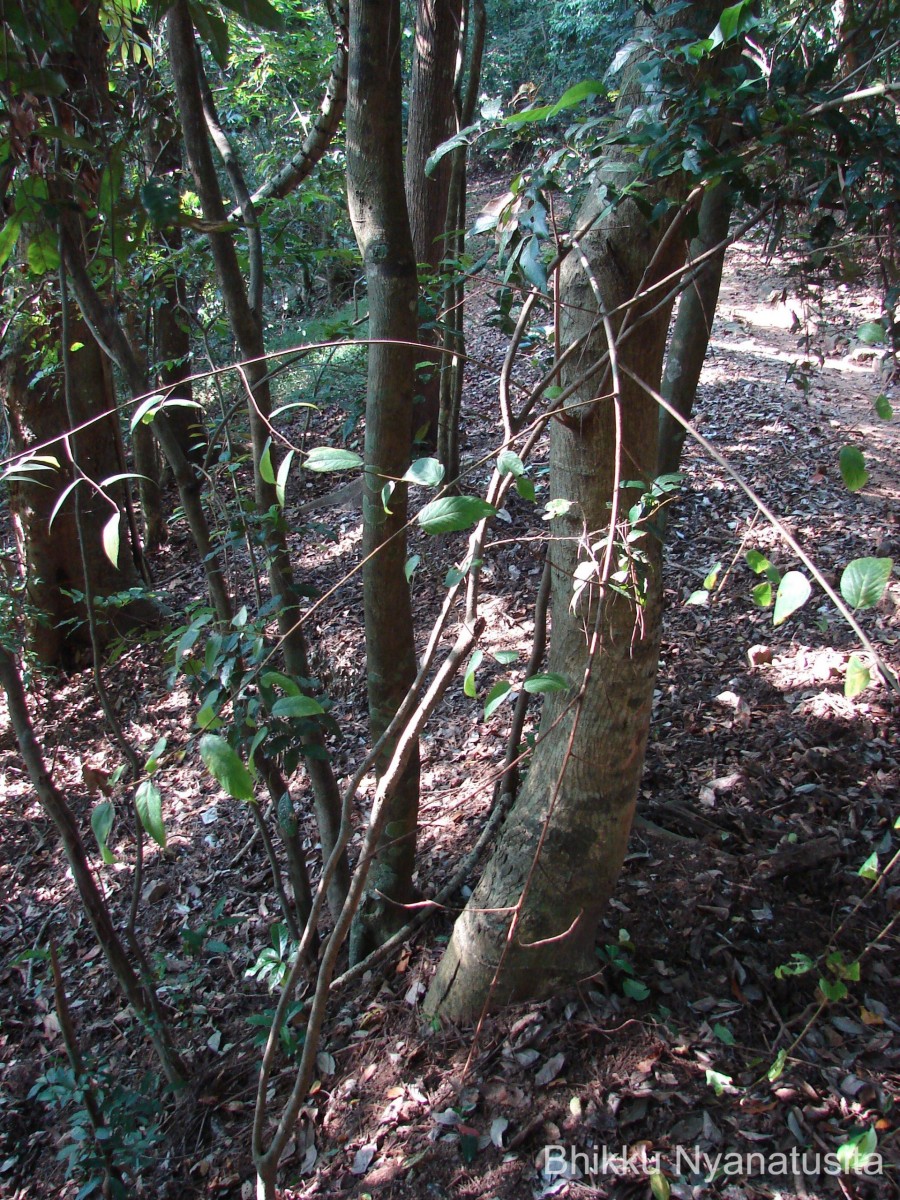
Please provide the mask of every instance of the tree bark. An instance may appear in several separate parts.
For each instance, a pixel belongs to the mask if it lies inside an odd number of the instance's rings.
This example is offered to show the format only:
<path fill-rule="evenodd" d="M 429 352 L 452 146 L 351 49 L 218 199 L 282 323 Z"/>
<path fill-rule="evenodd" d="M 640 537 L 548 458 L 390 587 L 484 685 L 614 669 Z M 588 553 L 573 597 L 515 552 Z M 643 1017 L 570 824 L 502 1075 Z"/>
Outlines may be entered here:
<path fill-rule="evenodd" d="M 445 238 L 452 171 L 452 156 L 446 155 L 429 176 L 424 172 L 430 154 L 456 130 L 454 86 L 462 18 L 462 0 L 418 0 L 414 52 L 410 87 L 406 161 L 406 193 L 416 262 L 434 277 L 440 274 L 442 260 L 449 255 Z M 413 432 L 426 447 L 433 450 L 437 444 L 441 381 L 445 358 L 436 350 L 421 350 L 418 361 L 431 364 L 420 375 L 413 411 Z M 430 343 L 441 340 L 436 329 L 420 328 L 420 341 Z M 440 292 L 435 278 L 432 289 L 436 304 Z"/>
<path fill-rule="evenodd" d="M 538 742 L 525 785 L 504 826 L 493 856 L 457 924 L 426 998 L 425 1012 L 456 1022 L 472 1022 L 487 1008 L 549 995 L 597 969 L 593 946 L 598 923 L 620 872 L 630 831 L 648 736 L 658 656 L 660 617 L 659 542 L 647 531 L 636 544 L 645 559 L 637 562 L 617 531 L 613 568 L 628 564 L 628 596 L 606 587 L 596 564 L 579 593 L 572 582 L 604 553 L 612 503 L 621 521 L 636 498 L 631 491 L 616 490 L 617 479 L 652 481 L 656 475 L 658 417 L 655 403 L 629 373 L 659 389 L 671 303 L 650 315 L 654 300 L 635 300 L 637 294 L 682 265 L 685 246 L 662 222 L 653 227 L 630 198 L 600 217 L 563 265 L 560 284 L 564 315 L 562 343 L 587 338 L 579 363 L 562 370 L 563 387 L 615 344 L 615 366 L 574 395 L 552 427 L 550 454 L 551 495 L 571 502 L 569 513 L 551 522 L 552 612 L 549 670 L 566 676 L 576 694 L 552 693 L 545 703 Z M 595 185 L 574 221 L 581 229 L 609 203 L 605 192 Z M 621 187 L 626 159 L 623 155 L 600 171 L 595 183 Z M 636 75 L 623 88 L 620 113 L 640 98 Z M 713 14 L 698 4 L 685 15 L 705 26 Z M 648 207 L 663 196 L 661 184 L 642 192 Z M 685 183 L 673 176 L 664 185 L 673 199 Z M 624 337 L 626 327 L 642 321 L 636 336 Z"/>
<path fill-rule="evenodd" d="M 61 492 L 75 478 L 63 438 L 70 428 L 58 372 L 51 370 L 34 380 L 47 343 L 21 330 L 3 364 L 3 387 L 15 453 L 22 453 L 39 444 L 60 462 L 60 470 L 23 475 L 11 488 L 11 503 L 24 548 L 30 643 L 40 663 L 73 668 L 91 645 L 83 605 L 72 595 L 85 590 L 71 494 L 66 500 L 50 526 L 50 519 Z M 89 423 L 71 438 L 84 474 L 98 484 L 121 471 L 114 394 L 108 364 L 87 328 L 76 324 L 74 336 L 82 348 L 71 355 L 74 403 L 80 424 Z M 95 595 L 105 598 L 142 583 L 133 561 L 127 522 L 120 518 L 118 566 L 114 566 L 104 551 L 101 531 L 124 501 L 122 483 L 103 488 L 109 500 L 82 481 L 86 544 Z M 103 641 L 152 616 L 152 605 L 133 604 L 100 617 L 99 627 Z"/>
<path fill-rule="evenodd" d="M 262 277 L 261 249 L 253 206 L 239 169 L 224 138 L 218 142 L 251 234 L 251 294 L 248 298 L 231 233 L 222 228 L 208 233 L 215 267 L 232 331 L 246 364 L 243 370 L 251 395 L 248 410 L 253 448 L 256 507 L 265 521 L 270 587 L 278 602 L 277 615 L 287 669 L 297 679 L 309 678 L 306 644 L 298 622 L 299 602 L 291 572 L 282 528 L 266 517 L 277 505 L 275 486 L 264 479 L 260 466 L 268 438 L 271 407 L 261 315 Z M 189 7 L 185 0 L 177 0 L 168 13 L 169 52 L 187 155 L 206 221 L 225 227 L 227 218 L 207 136 L 207 124 L 217 124 L 210 102 L 204 110 L 201 70 Z M 340 823 L 340 796 L 321 730 L 313 725 L 302 740 L 311 752 L 304 757 L 325 858 L 334 846 Z M 334 914 L 340 913 L 349 883 L 349 868 L 344 856 L 329 888 L 329 904 Z"/>
<path fill-rule="evenodd" d="M 407 502 L 407 485 L 398 482 L 385 505 L 381 491 L 389 481 L 399 480 L 409 465 L 415 352 L 409 345 L 417 336 L 417 296 L 416 263 L 408 216 L 397 181 L 403 178 L 400 55 L 401 24 L 399 0 L 374 4 L 361 0 L 351 0 L 347 144 L 348 196 L 351 218 L 365 266 L 369 300 L 369 349 L 366 415 L 363 549 L 368 695 L 371 737 L 380 738 L 416 677 L 416 662 L 410 593 L 405 575 Z M 404 911 L 397 906 L 413 899 L 412 879 L 417 831 L 419 763 L 415 749 L 394 796 L 370 876 L 370 890 L 360 910 L 351 939 L 351 958 L 360 959 L 404 923 Z M 380 776 L 394 752 L 393 740 L 384 745 L 375 770 Z"/>
<path fill-rule="evenodd" d="M 700 376 L 708 347 L 715 311 L 717 306 L 725 255 L 724 246 L 721 252 L 704 263 L 697 277 L 681 295 L 666 361 L 660 394 L 686 419 L 690 420 Z M 731 191 L 724 182 L 720 182 L 705 192 L 700 208 L 698 234 L 689 247 L 688 262 L 727 239 L 733 204 Z M 686 434 L 684 427 L 665 410 L 660 410 L 659 474 L 669 474 L 678 471 Z"/>

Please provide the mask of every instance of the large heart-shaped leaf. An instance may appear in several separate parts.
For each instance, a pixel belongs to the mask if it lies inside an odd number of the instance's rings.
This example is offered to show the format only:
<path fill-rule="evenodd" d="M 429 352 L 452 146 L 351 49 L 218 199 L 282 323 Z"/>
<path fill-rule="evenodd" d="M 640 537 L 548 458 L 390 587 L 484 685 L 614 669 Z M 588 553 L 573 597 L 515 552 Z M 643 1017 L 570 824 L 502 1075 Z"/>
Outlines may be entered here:
<path fill-rule="evenodd" d="M 840 582 L 840 590 L 843 597 L 853 609 L 870 608 L 877 604 L 883 596 L 893 568 L 893 560 L 889 558 L 868 557 L 852 560 L 843 572 Z"/>

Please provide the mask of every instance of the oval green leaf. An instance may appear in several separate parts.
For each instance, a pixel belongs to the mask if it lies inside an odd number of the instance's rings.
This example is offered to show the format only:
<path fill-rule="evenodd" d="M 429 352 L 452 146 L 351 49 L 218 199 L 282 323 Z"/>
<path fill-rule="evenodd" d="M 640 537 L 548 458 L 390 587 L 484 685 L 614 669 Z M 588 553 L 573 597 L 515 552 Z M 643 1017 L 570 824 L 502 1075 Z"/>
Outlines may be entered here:
<path fill-rule="evenodd" d="M 402 480 L 415 485 L 429 487 L 438 486 L 443 480 L 445 471 L 444 466 L 435 458 L 425 457 L 414 461 L 403 476 Z"/>
<path fill-rule="evenodd" d="M 568 690 L 570 684 L 565 677 L 560 674 L 551 672 L 532 676 L 523 683 L 524 691 L 534 694 L 538 694 Z"/>
<path fill-rule="evenodd" d="M 479 497 L 467 496 L 443 497 L 431 502 L 418 513 L 417 520 L 419 524 L 426 533 L 434 535 L 466 530 L 485 517 L 496 515 L 496 509 Z"/>
<path fill-rule="evenodd" d="M 476 694 L 475 677 L 476 670 L 483 660 L 483 652 L 479 649 L 475 649 L 472 654 L 469 661 L 465 675 L 463 686 L 464 694 L 468 697 L 474 699 Z"/>
<path fill-rule="evenodd" d="M 200 739 L 200 754 L 205 765 L 227 794 L 238 800 L 252 802 L 254 798 L 254 789 L 252 776 L 236 753 L 224 738 L 210 733 Z"/>
<path fill-rule="evenodd" d="M 850 606 L 855 609 L 870 608 L 877 604 L 883 596 L 893 568 L 893 560 L 889 558 L 868 557 L 852 560 L 843 572 L 840 582 L 841 595 Z"/>
<path fill-rule="evenodd" d="M 309 470 L 322 473 L 343 471 L 360 468 L 363 464 L 363 460 L 358 453 L 341 448 L 323 447 L 315 447 L 308 452 L 304 465 Z"/>
<path fill-rule="evenodd" d="M 490 691 L 487 698 L 484 712 L 485 718 L 489 718 L 503 702 L 507 696 L 511 693 L 511 684 L 506 680 L 499 680 Z"/>
<path fill-rule="evenodd" d="M 868 481 L 869 476 L 865 466 L 865 460 L 860 450 L 852 446 L 843 446 L 840 452 L 839 459 L 839 469 L 844 482 L 849 491 L 855 492 L 863 488 Z"/>
<path fill-rule="evenodd" d="M 808 580 L 802 573 L 795 571 L 788 571 L 780 582 L 776 596 L 773 618 L 773 624 L 778 627 L 785 621 L 807 601 L 811 593 L 811 587 Z"/>
<path fill-rule="evenodd" d="M 845 676 L 844 693 L 846 698 L 851 699 L 862 692 L 869 686 L 871 679 L 869 668 L 861 661 L 857 655 L 852 655 L 848 663 Z"/>
<path fill-rule="evenodd" d="M 102 801 L 95 806 L 91 814 L 91 824 L 104 864 L 111 865 L 116 862 L 116 857 L 107 845 L 115 820 L 115 807 L 110 801 Z"/>
<path fill-rule="evenodd" d="M 135 806 L 142 825 L 145 830 L 161 848 L 165 849 L 167 840 L 165 828 L 162 816 L 162 795 L 160 789 L 150 779 L 140 782 L 135 794 Z"/>
<path fill-rule="evenodd" d="M 276 717 L 295 718 L 304 718 L 323 714 L 324 710 L 319 702 L 311 697 L 303 695 L 283 697 L 274 703 L 271 714 Z"/>

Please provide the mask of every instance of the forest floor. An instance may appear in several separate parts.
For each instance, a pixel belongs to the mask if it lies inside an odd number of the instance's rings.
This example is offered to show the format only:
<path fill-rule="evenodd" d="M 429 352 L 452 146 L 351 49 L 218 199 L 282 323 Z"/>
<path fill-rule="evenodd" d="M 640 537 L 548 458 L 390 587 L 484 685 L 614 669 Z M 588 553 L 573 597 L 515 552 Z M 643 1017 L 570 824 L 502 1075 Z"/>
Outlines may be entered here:
<path fill-rule="evenodd" d="M 724 470 L 688 448 L 685 486 L 670 518 L 664 640 L 650 748 L 630 853 L 598 943 L 598 973 L 568 995 L 488 1019 L 478 1033 L 425 1029 L 418 1008 L 454 915 L 442 911 L 394 958 L 335 997 L 325 1026 L 316 1083 L 283 1163 L 284 1200 L 326 1196 L 520 1200 L 530 1197 L 900 1197 L 899 872 L 874 885 L 859 871 L 874 853 L 883 869 L 900 847 L 900 703 L 881 683 L 847 700 L 843 673 L 855 641 L 821 592 L 781 627 L 749 597 L 758 581 L 743 556 L 758 549 L 783 571 L 798 564 Z M 130 647 L 105 675 L 129 737 L 147 754 L 160 735 L 169 739 L 161 773 L 169 849 L 148 848 L 140 926 L 196 1073 L 189 1100 L 177 1104 L 130 1195 L 161 1197 L 250 1197 L 249 1138 L 262 1029 L 249 1021 L 274 1007 L 264 981 L 249 975 L 280 919 L 265 858 L 245 807 L 227 798 L 204 770 L 196 750 L 195 701 L 149 641 Z M 784 267 L 745 243 L 731 255 L 698 401 L 698 427 L 780 516 L 833 584 L 851 558 L 900 555 L 900 434 L 874 414 L 874 397 L 899 393 L 856 331 L 879 314 L 874 288 L 826 283 L 801 295 Z M 72 1115 L 35 1098 L 37 1078 L 64 1055 L 46 963 L 22 952 L 56 942 L 77 1034 L 102 1086 L 115 1074 L 125 1130 L 141 1131 L 140 1078 L 154 1068 L 133 1018 L 119 1003 L 27 778 L 3 709 L 0 723 L 0 1196 L 16 1200 L 77 1195 L 55 1156 L 71 1140 Z M 488 813 L 511 709 L 482 718 L 484 694 L 503 670 L 486 655 L 475 702 L 453 687 L 424 737 L 420 889 L 433 895 L 474 842 Z M 539 505 L 511 499 L 484 568 L 485 651 L 529 651 L 541 550 L 542 448 L 532 469 Z M 88 671 L 62 680 L 31 679 L 32 714 L 51 770 L 91 836 L 83 766 L 117 766 Z M 311 631 L 344 737 L 334 750 L 339 777 L 347 778 L 366 735 L 359 585 L 353 578 L 317 611 Z M 496 427 L 496 379 L 505 341 L 496 331 L 477 330 L 466 393 L 464 459 L 489 453 Z M 350 506 L 320 514 L 334 538 L 295 536 L 299 572 L 323 592 L 359 555 L 359 512 Z M 439 606 L 446 568 L 465 543 L 461 534 L 429 546 L 416 535 L 415 612 L 424 619 Z M 200 595 L 199 575 L 178 529 L 154 567 L 173 609 Z M 900 669 L 900 586 L 895 575 L 883 600 L 859 619 L 889 666 Z M 118 865 L 96 869 L 116 911 L 127 909 L 131 877 L 123 793 Z M 870 482 L 851 494 L 837 470 L 840 448 L 850 443 L 864 450 Z M 878 1140 L 869 1174 L 833 1173 L 864 1130 Z M 847 993 L 820 1008 L 816 988 L 820 975 Z M 779 978 L 778 968 L 809 955 L 811 971 Z M 285 1096 L 293 1068 L 283 1059 L 273 1092 Z"/>

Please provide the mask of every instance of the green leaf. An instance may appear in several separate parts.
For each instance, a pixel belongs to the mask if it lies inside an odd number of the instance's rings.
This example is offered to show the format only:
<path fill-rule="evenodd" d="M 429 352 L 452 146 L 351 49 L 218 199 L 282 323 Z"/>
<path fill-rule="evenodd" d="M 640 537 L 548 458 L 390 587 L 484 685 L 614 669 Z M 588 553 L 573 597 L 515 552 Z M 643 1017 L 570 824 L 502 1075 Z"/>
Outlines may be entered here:
<path fill-rule="evenodd" d="M 780 1049 L 773 1063 L 767 1073 L 768 1080 L 773 1083 L 777 1081 L 782 1075 L 787 1056 L 786 1050 Z"/>
<path fill-rule="evenodd" d="M 250 802 L 254 800 L 254 788 L 252 776 L 236 753 L 224 738 L 208 733 L 201 738 L 199 747 L 202 760 L 209 771 L 227 793 L 235 799 Z"/>
<path fill-rule="evenodd" d="M 6 263 L 14 249 L 17 242 L 22 222 L 21 214 L 13 213 L 5 223 L 0 233 L 0 269 Z"/>
<path fill-rule="evenodd" d="M 724 1044 L 730 1046 L 735 1044 L 735 1039 L 728 1027 L 721 1023 L 717 1023 L 712 1026 L 712 1031 L 716 1038 Z"/>
<path fill-rule="evenodd" d="M 771 607 L 773 600 L 772 584 L 768 581 L 755 586 L 751 591 L 751 596 L 754 604 L 760 607 Z"/>
<path fill-rule="evenodd" d="M 463 1160 L 467 1165 L 471 1165 L 474 1161 L 478 1153 L 479 1139 L 477 1132 L 471 1131 L 466 1126 L 465 1131 L 461 1131 L 459 1140 L 460 1152 Z"/>
<path fill-rule="evenodd" d="M 686 605 L 705 606 L 709 606 L 710 596 L 708 591 L 702 589 L 693 591 L 688 597 L 686 601 Z"/>
<path fill-rule="evenodd" d="M 275 485 L 276 479 L 272 463 L 271 452 L 271 439 L 268 438 L 260 458 L 259 467 L 259 472 L 262 479 L 267 483 L 271 485 Z"/>
<path fill-rule="evenodd" d="M 481 124 L 475 123 L 464 128 L 447 140 L 443 142 L 429 155 L 424 168 L 426 177 L 430 177 L 442 159 L 458 147 L 470 145 L 471 135 L 479 130 Z"/>
<path fill-rule="evenodd" d="M 851 699 L 866 689 L 871 681 L 871 675 L 868 667 L 855 654 L 850 656 L 845 675 L 844 694 L 846 698 Z"/>
<path fill-rule="evenodd" d="M 197 713 L 195 718 L 195 722 L 199 729 L 210 731 L 222 728 L 225 723 L 216 710 L 211 704 L 207 703 L 202 706 Z"/>
<path fill-rule="evenodd" d="M 585 100 L 597 95 L 605 95 L 607 90 L 605 84 L 599 80 L 586 80 L 574 85 L 565 91 L 555 104 L 531 109 L 512 114 L 506 118 L 505 123 L 513 126 L 552 118 L 562 111 L 573 107 Z"/>
<path fill-rule="evenodd" d="M 485 517 L 495 515 L 497 510 L 481 498 L 472 496 L 450 496 L 433 501 L 424 507 L 417 515 L 417 521 L 426 533 L 434 535 L 466 530 Z"/>
<path fill-rule="evenodd" d="M 515 486 L 518 493 L 523 499 L 534 504 L 536 497 L 535 484 L 525 476 L 521 476 L 516 478 Z"/>
<path fill-rule="evenodd" d="M 719 45 L 732 39 L 740 32 L 756 23 L 756 19 L 753 13 L 753 0 L 740 0 L 740 2 L 723 10 L 718 23 L 712 33 L 711 38 L 715 46 Z"/>
<path fill-rule="evenodd" d="M 849 491 L 854 492 L 858 491 L 865 486 L 869 478 L 863 455 L 858 448 L 851 446 L 843 446 L 840 452 L 839 459 L 839 469 L 844 482 Z"/>
<path fill-rule="evenodd" d="M 160 758 L 167 746 L 167 738 L 163 736 L 159 738 L 150 752 L 144 767 L 145 772 L 149 775 L 153 775 L 158 768 Z"/>
<path fill-rule="evenodd" d="M 824 998 L 829 1002 L 834 1003 L 838 1003 L 846 998 L 848 994 L 848 990 L 845 984 L 839 980 L 829 981 L 824 977 L 820 977 L 818 981 L 818 986 Z"/>
<path fill-rule="evenodd" d="M 745 556 L 745 560 L 753 572 L 757 574 L 761 574 L 772 568 L 772 565 L 765 555 L 756 550 L 749 550 Z"/>
<path fill-rule="evenodd" d="M 703 583 L 703 588 L 708 591 L 712 591 L 715 587 L 722 567 L 722 562 L 716 562 L 706 576 Z"/>
<path fill-rule="evenodd" d="M 276 717 L 297 718 L 304 718 L 323 714 L 324 710 L 319 702 L 311 697 L 302 695 L 284 697 L 276 701 L 272 709 L 272 715 Z"/>
<path fill-rule="evenodd" d="M 807 601 L 811 593 L 811 587 L 806 577 L 798 571 L 789 571 L 784 576 L 779 584 L 775 600 L 775 606 L 773 616 L 773 623 L 776 627 L 782 624 Z"/>
<path fill-rule="evenodd" d="M 279 32 L 284 28 L 284 20 L 280 13 L 266 0 L 220 0 L 224 7 L 232 11 L 246 22 L 270 31 Z"/>
<path fill-rule="evenodd" d="M 520 457 L 512 451 L 504 450 L 499 455 L 497 459 L 497 469 L 501 475 L 511 474 L 517 478 L 525 475 L 525 467 Z"/>
<path fill-rule="evenodd" d="M 284 509 L 285 501 L 286 487 L 292 462 L 295 455 L 295 450 L 290 450 L 281 463 L 278 469 L 275 483 L 276 487 L 276 498 L 279 505 Z"/>
<path fill-rule="evenodd" d="M 840 582 L 841 595 L 850 606 L 855 609 L 870 608 L 877 604 L 883 596 L 893 569 L 893 559 L 869 557 L 852 560 L 842 574 Z"/>
<path fill-rule="evenodd" d="M 666 1176 L 656 1169 L 648 1177 L 653 1200 L 670 1200 L 671 1192 L 671 1187 Z"/>
<path fill-rule="evenodd" d="M 517 661 L 519 657 L 518 651 L 512 650 L 499 650 L 492 653 L 492 656 L 499 665 L 508 665 Z"/>
<path fill-rule="evenodd" d="M 622 993 L 628 997 L 637 1001 L 644 1001 L 650 994 L 650 990 L 645 984 L 638 980 L 631 978 L 625 978 L 622 982 Z"/>
<path fill-rule="evenodd" d="M 729 1076 L 708 1068 L 706 1071 L 706 1083 L 713 1088 L 717 1096 L 721 1096 L 726 1089 L 732 1085 L 732 1078 Z"/>
<path fill-rule="evenodd" d="M 490 717 L 503 702 L 507 696 L 511 693 L 511 684 L 506 680 L 500 680 L 493 686 L 488 694 L 485 705 L 484 714 L 486 719 Z"/>
<path fill-rule="evenodd" d="M 32 273 L 36 275 L 42 275 L 55 271 L 59 268 L 60 262 L 56 239 L 48 230 L 44 230 L 29 240 L 27 251 L 27 262 Z"/>
<path fill-rule="evenodd" d="M 471 656 L 466 671 L 463 684 L 464 694 L 468 697 L 474 699 L 476 695 L 475 674 L 478 667 L 483 660 L 483 652 L 479 649 L 475 649 Z"/>
<path fill-rule="evenodd" d="M 885 330 L 883 324 L 879 321 L 873 322 L 866 322 L 858 329 L 858 338 L 866 345 L 879 345 L 884 343 L 885 339 Z"/>
<path fill-rule="evenodd" d="M 545 506 L 544 512 L 542 515 L 542 520 L 552 520 L 566 515 L 576 506 L 575 502 L 561 498 L 557 498 L 548 501 Z"/>
<path fill-rule="evenodd" d="M 883 420 L 890 421 L 893 416 L 893 409 L 886 395 L 882 393 L 873 401 L 873 406 L 878 416 Z"/>
<path fill-rule="evenodd" d="M 104 552 L 114 567 L 118 569 L 118 560 L 120 545 L 119 526 L 120 516 L 118 509 L 104 526 L 102 533 L 102 541 Z"/>
<path fill-rule="evenodd" d="M 342 448 L 322 447 L 315 447 L 308 452 L 304 465 L 309 470 L 322 473 L 331 472 L 337 472 L 356 469 L 363 465 L 363 460 L 359 454 Z"/>
<path fill-rule="evenodd" d="M 563 675 L 551 672 L 532 676 L 524 682 L 523 686 L 525 691 L 532 694 L 538 694 L 568 690 L 570 685 L 568 681 Z"/>
<path fill-rule="evenodd" d="M 107 845 L 115 820 L 115 808 L 111 801 L 102 801 L 95 806 L 91 814 L 91 826 L 98 844 L 101 856 L 105 864 L 111 865 L 117 861 L 116 857 Z"/>
<path fill-rule="evenodd" d="M 809 955 L 796 951 L 791 954 L 791 961 L 776 968 L 774 972 L 775 977 L 780 980 L 803 975 L 815 968 L 815 962 Z"/>
<path fill-rule="evenodd" d="M 869 1160 L 875 1153 L 878 1143 L 877 1135 L 873 1125 L 867 1129 L 854 1135 L 837 1148 L 836 1155 L 842 1171 L 848 1174 L 858 1173 L 864 1170 Z"/>
<path fill-rule="evenodd" d="M 436 487 L 443 481 L 445 470 L 440 461 L 434 458 L 425 457 L 414 461 L 403 476 L 402 480 L 415 485 L 429 487 Z"/>
<path fill-rule="evenodd" d="M 858 875 L 870 881 L 876 880 L 879 873 L 879 861 L 877 852 L 873 852 L 866 860 L 858 870 Z"/>
<path fill-rule="evenodd" d="M 404 573 L 407 583 L 409 583 L 421 562 L 421 556 L 417 554 L 413 554 L 406 562 L 404 566 Z"/>
<path fill-rule="evenodd" d="M 161 848 L 165 849 L 167 840 L 162 814 L 162 795 L 160 789 L 149 779 L 141 782 L 136 790 L 135 797 L 135 804 L 141 823 L 145 830 Z"/>

